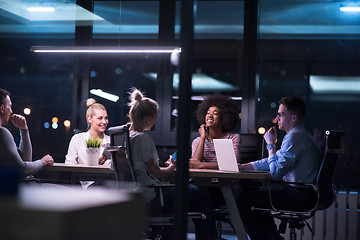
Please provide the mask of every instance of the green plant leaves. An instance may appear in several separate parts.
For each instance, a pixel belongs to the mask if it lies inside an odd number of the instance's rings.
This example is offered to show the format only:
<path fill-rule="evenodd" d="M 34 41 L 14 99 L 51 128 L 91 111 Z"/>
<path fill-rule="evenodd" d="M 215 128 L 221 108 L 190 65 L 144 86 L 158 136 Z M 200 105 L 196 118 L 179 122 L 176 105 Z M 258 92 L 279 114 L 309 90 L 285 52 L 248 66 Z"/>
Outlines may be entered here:
<path fill-rule="evenodd" d="M 101 142 L 98 137 L 92 138 L 90 137 L 86 142 L 86 146 L 89 148 L 99 148 L 101 143 Z"/>

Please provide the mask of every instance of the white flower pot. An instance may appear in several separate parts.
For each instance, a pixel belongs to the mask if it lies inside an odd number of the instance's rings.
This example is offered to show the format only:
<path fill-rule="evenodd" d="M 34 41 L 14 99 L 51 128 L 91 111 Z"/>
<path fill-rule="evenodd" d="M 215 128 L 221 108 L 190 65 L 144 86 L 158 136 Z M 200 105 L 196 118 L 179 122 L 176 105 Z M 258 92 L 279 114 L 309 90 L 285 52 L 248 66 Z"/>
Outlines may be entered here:
<path fill-rule="evenodd" d="M 87 160 L 88 165 L 93 166 L 98 165 L 99 159 L 99 154 L 100 148 L 87 148 L 86 152 L 87 152 L 88 159 Z"/>

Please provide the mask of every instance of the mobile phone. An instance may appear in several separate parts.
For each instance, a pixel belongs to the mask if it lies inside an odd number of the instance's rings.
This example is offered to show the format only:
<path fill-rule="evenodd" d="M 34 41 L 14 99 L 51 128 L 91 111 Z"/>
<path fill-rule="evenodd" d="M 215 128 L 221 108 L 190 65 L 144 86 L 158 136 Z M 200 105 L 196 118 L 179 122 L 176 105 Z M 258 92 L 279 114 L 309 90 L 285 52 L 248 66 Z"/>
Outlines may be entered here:
<path fill-rule="evenodd" d="M 177 156 L 177 152 L 175 152 L 172 156 L 174 161 L 176 161 Z M 170 165 L 170 159 L 166 161 L 165 163 L 168 167 Z"/>
<path fill-rule="evenodd" d="M 205 126 L 204 127 L 206 135 L 209 135 L 209 127 Z"/>

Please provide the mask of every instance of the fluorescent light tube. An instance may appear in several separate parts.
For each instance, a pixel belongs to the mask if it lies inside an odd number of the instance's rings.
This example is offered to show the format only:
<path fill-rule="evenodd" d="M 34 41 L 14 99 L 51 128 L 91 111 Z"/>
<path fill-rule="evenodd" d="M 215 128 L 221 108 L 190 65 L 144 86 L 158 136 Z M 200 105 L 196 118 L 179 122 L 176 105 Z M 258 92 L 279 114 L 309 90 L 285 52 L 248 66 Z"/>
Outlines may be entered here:
<path fill-rule="evenodd" d="M 28 6 L 27 11 L 32 12 L 54 12 L 55 10 L 55 8 L 51 7 L 29 7 Z"/>
<path fill-rule="evenodd" d="M 216 91 L 220 91 L 224 92 L 229 91 L 235 91 L 239 88 L 238 87 L 231 84 L 214 78 L 206 75 L 205 74 L 201 74 L 193 73 L 192 76 L 192 89 L 195 91 L 201 92 Z M 173 77 L 173 88 L 177 90 L 179 87 L 179 74 L 174 72 Z M 144 73 L 143 75 L 148 78 L 155 81 L 157 80 L 157 73 Z"/>
<path fill-rule="evenodd" d="M 180 53 L 182 48 L 171 46 L 102 46 L 104 47 L 98 46 L 70 46 L 48 47 L 34 46 L 30 48 L 30 52 L 31 51 L 39 53 L 168 53 L 170 54 L 176 52 Z"/>
<path fill-rule="evenodd" d="M 359 94 L 360 92 L 360 76 L 328 76 L 310 75 L 309 83 L 311 88 L 314 93 L 323 94 Z"/>
<path fill-rule="evenodd" d="M 204 100 L 203 96 L 191 96 L 191 100 L 198 101 L 202 101 Z M 231 97 L 233 100 L 238 101 L 242 101 L 242 97 Z M 179 99 L 179 96 L 172 96 L 172 99 Z"/>
<path fill-rule="evenodd" d="M 119 97 L 115 95 L 105 92 L 104 92 L 100 89 L 91 89 L 90 92 L 91 93 L 95 95 L 111 101 L 116 102 L 118 101 Z"/>
<path fill-rule="evenodd" d="M 352 2 L 345 4 L 340 4 L 340 11 L 347 12 L 360 12 L 360 4 L 356 3 L 350 3 Z"/>
<path fill-rule="evenodd" d="M 347 12 L 360 12 L 360 7 L 340 7 L 340 11 Z"/>

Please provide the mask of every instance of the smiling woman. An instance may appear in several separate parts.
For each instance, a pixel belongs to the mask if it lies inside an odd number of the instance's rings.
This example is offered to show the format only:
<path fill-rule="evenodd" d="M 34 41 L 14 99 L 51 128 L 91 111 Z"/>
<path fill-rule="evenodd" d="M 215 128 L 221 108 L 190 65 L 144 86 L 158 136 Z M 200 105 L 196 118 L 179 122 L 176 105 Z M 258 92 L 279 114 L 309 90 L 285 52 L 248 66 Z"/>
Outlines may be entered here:
<path fill-rule="evenodd" d="M 198 131 L 199 131 L 200 136 L 195 139 L 192 144 L 192 158 L 190 161 L 190 168 L 203 168 L 216 169 L 218 168 L 213 139 L 232 139 L 237 160 L 239 157 L 239 153 L 240 135 L 231 131 L 236 127 L 236 123 L 238 118 L 238 110 L 235 101 L 230 97 L 219 94 L 211 95 L 205 96 L 203 102 L 199 104 L 196 113 L 198 120 L 201 125 Z"/>
<path fill-rule="evenodd" d="M 108 144 L 110 144 L 110 137 L 104 133 L 108 124 L 108 117 L 106 109 L 102 104 L 96 102 L 94 99 L 91 98 L 87 100 L 87 104 L 88 108 L 86 113 L 88 128 L 88 132 L 79 133 L 73 136 L 70 142 L 68 150 L 66 157 L 65 163 L 70 164 L 79 164 L 94 165 L 94 163 L 90 162 L 87 149 L 87 141 L 91 138 L 96 138 L 100 143 L 100 147 L 95 165 L 109 165 L 111 162 L 110 155 L 105 149 Z M 94 181 L 81 181 L 81 186 L 85 189 L 94 183 Z"/>

